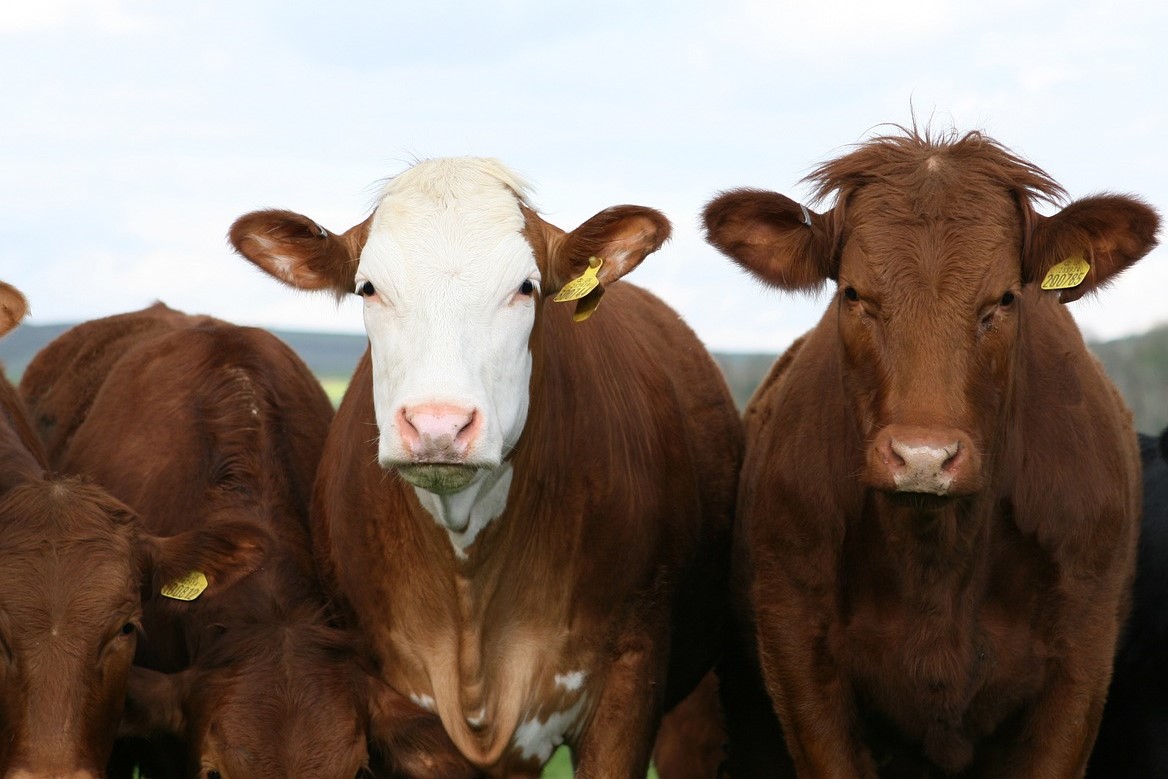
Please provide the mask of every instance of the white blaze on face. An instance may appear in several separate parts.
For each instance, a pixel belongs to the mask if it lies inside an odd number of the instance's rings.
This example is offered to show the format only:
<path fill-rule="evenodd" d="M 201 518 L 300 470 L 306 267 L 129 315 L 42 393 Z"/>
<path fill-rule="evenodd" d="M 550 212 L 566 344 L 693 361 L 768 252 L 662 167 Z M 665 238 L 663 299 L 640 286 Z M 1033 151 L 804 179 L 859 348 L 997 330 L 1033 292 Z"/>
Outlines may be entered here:
<path fill-rule="evenodd" d="M 519 438 L 525 422 L 532 362 L 528 341 L 533 326 L 540 275 L 533 252 L 523 234 L 525 222 L 520 205 L 526 185 L 494 160 L 458 158 L 424 161 L 391 181 L 384 190 L 355 274 L 357 291 L 371 283 L 374 293 L 365 296 L 364 317 L 372 351 L 374 404 L 379 430 L 379 460 L 383 467 L 394 468 L 419 488 L 440 494 L 455 493 L 482 478 L 482 469 L 496 469 Z"/>

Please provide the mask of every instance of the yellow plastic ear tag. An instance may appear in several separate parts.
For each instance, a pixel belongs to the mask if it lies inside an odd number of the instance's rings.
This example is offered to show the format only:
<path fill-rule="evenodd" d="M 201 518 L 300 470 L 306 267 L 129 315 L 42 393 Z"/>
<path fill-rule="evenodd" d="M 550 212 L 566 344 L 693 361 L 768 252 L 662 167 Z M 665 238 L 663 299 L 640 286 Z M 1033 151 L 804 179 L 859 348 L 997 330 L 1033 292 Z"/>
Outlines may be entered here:
<path fill-rule="evenodd" d="M 597 274 L 604 262 L 602 258 L 589 257 L 589 267 L 585 269 L 582 275 L 566 283 L 552 300 L 555 302 L 567 302 L 583 298 L 600 285 Z"/>
<path fill-rule="evenodd" d="M 1040 285 L 1042 290 L 1056 290 L 1076 287 L 1084 280 L 1090 269 L 1089 263 L 1080 255 L 1075 255 L 1052 267 Z"/>
<path fill-rule="evenodd" d="M 191 601 L 199 597 L 208 588 L 208 581 L 203 572 L 193 571 L 179 579 L 162 587 L 160 591 L 163 596 L 181 601 Z"/>
<path fill-rule="evenodd" d="M 603 286 L 598 286 L 577 302 L 576 308 L 572 316 L 574 322 L 581 322 L 589 318 L 598 306 L 602 296 L 605 290 Z"/>

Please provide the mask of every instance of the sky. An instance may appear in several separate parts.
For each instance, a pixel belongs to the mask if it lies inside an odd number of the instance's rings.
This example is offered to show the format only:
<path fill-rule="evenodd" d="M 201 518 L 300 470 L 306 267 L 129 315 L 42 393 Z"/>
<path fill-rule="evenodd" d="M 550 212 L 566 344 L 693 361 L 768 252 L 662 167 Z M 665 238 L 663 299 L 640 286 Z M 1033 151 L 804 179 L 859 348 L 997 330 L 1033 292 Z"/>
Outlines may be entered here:
<path fill-rule="evenodd" d="M 232 220 L 257 208 L 288 208 L 339 232 L 365 218 L 383 181 L 421 158 L 454 155 L 495 156 L 533 183 L 535 204 L 547 220 L 569 230 L 609 205 L 633 203 L 660 208 L 674 223 L 674 239 L 627 277 L 673 304 L 712 350 L 778 352 L 819 319 L 832 289 L 809 297 L 767 289 L 704 242 L 699 222 L 702 206 L 720 190 L 762 186 L 807 201 L 806 173 L 891 123 L 984 131 L 1052 174 L 1074 198 L 1105 191 L 1137 194 L 1161 210 L 1168 210 L 1168 5 L 1160 0 L 932 0 L 701 1 L 560 3 L 553 0 L 403 3 L 240 0 L 180 3 L 121 0 L 0 0 L 0 277 L 27 294 L 33 324 L 74 322 L 140 308 L 158 299 L 180 309 L 278 329 L 362 332 L 360 305 L 286 288 L 233 254 L 225 237 Z M 1071 305 L 1087 337 L 1110 340 L 1168 322 L 1168 247 L 1159 247 L 1100 294 Z"/>

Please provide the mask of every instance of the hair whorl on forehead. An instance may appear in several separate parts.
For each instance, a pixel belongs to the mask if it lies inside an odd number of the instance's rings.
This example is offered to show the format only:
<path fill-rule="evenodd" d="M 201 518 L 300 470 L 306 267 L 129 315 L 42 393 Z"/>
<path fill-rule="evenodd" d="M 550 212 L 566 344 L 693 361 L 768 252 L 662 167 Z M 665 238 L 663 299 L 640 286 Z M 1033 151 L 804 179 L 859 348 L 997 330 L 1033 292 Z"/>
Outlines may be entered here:
<path fill-rule="evenodd" d="M 911 128 L 894 125 L 902 133 L 877 136 L 857 145 L 853 151 L 822 164 L 803 180 L 815 186 L 814 199 L 820 203 L 834 194 L 836 203 L 844 203 L 850 193 L 868 184 L 877 182 L 892 187 L 909 187 L 923 172 L 952 167 L 964 176 L 979 178 L 1007 191 L 1016 192 L 1031 208 L 1038 200 L 1057 205 L 1066 199 L 1066 191 L 1045 172 L 978 130 L 961 135 L 952 129 L 936 134 L 927 127 L 922 133 L 915 125 Z"/>
<path fill-rule="evenodd" d="M 378 196 L 378 201 L 406 189 L 416 190 L 435 200 L 443 200 L 449 197 L 466 197 L 486 184 L 494 183 L 509 189 L 523 205 L 534 208 L 530 200 L 531 186 L 524 178 L 494 158 L 464 156 L 420 160 L 408 169 L 387 179 Z"/>

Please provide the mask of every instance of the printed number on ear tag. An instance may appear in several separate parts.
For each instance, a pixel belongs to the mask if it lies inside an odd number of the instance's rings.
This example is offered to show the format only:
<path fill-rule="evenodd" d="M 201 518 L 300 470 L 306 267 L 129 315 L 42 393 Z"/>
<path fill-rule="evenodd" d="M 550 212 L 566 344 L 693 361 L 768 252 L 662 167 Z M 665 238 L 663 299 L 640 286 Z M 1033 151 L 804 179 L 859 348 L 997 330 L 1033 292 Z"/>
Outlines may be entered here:
<path fill-rule="evenodd" d="M 602 258 L 589 257 L 589 266 L 581 275 L 565 284 L 553 298 L 553 302 L 567 302 L 583 298 L 600 285 L 597 274 L 604 262 Z"/>
<path fill-rule="evenodd" d="M 163 596 L 173 599 L 185 601 L 191 601 L 199 597 L 208 588 L 208 582 L 203 572 L 193 571 L 186 575 L 162 587 L 160 592 Z"/>
<path fill-rule="evenodd" d="M 1056 290 L 1076 287 L 1084 280 L 1090 269 L 1089 263 L 1080 255 L 1075 255 L 1052 267 L 1040 285 L 1042 290 Z"/>

